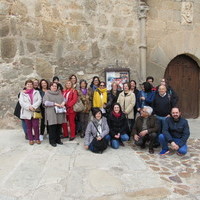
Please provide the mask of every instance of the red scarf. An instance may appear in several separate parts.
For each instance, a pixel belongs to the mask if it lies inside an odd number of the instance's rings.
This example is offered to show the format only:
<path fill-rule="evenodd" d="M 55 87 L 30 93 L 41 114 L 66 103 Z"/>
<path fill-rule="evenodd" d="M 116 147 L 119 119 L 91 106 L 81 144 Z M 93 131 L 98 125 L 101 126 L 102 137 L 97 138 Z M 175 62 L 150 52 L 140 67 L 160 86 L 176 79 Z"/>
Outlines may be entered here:
<path fill-rule="evenodd" d="M 122 113 L 121 115 L 121 112 L 117 113 L 113 111 L 112 114 L 117 118 L 121 117 Z"/>

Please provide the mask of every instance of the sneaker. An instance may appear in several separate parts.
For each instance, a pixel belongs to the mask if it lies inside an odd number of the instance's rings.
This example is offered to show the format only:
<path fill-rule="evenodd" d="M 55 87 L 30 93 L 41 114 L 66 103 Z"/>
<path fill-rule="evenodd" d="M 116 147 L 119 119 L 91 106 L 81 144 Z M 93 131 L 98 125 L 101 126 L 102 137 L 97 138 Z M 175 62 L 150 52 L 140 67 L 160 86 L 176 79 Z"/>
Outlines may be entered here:
<path fill-rule="evenodd" d="M 163 149 L 159 154 L 161 155 L 165 155 L 170 153 L 169 149 L 165 150 L 167 149 Z"/>
<path fill-rule="evenodd" d="M 40 135 L 39 138 L 40 141 L 43 141 L 44 140 L 44 136 L 42 135 Z"/>

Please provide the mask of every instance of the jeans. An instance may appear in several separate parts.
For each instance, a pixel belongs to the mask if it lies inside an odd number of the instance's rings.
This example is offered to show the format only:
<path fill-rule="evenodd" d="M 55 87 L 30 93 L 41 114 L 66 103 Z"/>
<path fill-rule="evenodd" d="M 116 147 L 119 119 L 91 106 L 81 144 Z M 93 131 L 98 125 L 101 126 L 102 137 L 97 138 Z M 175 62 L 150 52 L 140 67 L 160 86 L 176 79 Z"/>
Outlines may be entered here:
<path fill-rule="evenodd" d="M 159 140 L 163 150 L 168 150 L 169 149 L 168 146 L 168 142 L 163 134 L 160 134 L 159 136 Z M 186 154 L 187 152 L 187 144 L 185 144 L 177 150 L 178 152 L 178 153 L 182 154 Z M 176 144 L 177 143 L 181 140 L 178 138 L 173 138 L 173 140 Z"/>
<path fill-rule="evenodd" d="M 21 119 L 23 131 L 24 131 L 25 135 L 27 135 L 27 127 L 24 119 Z"/>
<path fill-rule="evenodd" d="M 128 141 L 129 140 L 129 136 L 126 134 L 122 134 L 124 135 L 120 135 L 120 139 L 118 140 L 116 139 L 112 139 L 111 142 L 111 147 L 115 149 L 118 149 L 120 144 L 120 140 L 123 142 L 124 141 Z"/>
<path fill-rule="evenodd" d="M 105 137 L 104 135 L 105 140 L 109 143 L 111 138 L 109 134 L 108 133 Z M 93 149 L 92 141 L 89 146 L 89 150 L 93 151 L 94 147 Z"/>

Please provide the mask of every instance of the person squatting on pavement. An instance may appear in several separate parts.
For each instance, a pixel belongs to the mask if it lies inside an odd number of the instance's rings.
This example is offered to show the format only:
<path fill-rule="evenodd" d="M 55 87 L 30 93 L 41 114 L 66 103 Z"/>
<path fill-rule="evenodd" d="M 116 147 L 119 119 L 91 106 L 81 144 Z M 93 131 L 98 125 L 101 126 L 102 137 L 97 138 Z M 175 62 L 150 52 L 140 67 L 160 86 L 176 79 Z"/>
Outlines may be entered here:
<path fill-rule="evenodd" d="M 160 155 L 164 155 L 170 153 L 168 145 L 169 142 L 171 145 L 171 149 L 177 151 L 177 154 L 180 155 L 185 155 L 187 152 L 187 141 L 190 135 L 190 132 L 188 122 L 187 120 L 181 117 L 181 113 L 179 109 L 179 108 L 174 107 L 171 111 L 171 117 L 168 117 L 165 121 L 163 131 L 163 133 L 159 135 L 159 141 L 162 147 L 162 152 L 161 150 Z"/>
<path fill-rule="evenodd" d="M 149 153 L 152 154 L 154 153 L 153 145 L 154 145 L 159 127 L 156 117 L 152 115 L 153 109 L 149 106 L 144 106 L 140 111 L 141 114 L 142 115 L 137 118 L 133 128 L 132 132 L 134 139 L 136 145 L 139 146 L 144 149 L 147 141 L 149 141 Z"/>

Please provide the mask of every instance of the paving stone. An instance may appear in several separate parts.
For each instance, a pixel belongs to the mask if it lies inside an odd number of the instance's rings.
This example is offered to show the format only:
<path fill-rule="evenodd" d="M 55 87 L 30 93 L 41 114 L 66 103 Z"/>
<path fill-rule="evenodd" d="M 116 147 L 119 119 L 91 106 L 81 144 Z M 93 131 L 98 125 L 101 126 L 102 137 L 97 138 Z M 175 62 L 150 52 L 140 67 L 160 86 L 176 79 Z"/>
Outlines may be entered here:
<path fill-rule="evenodd" d="M 150 167 L 151 169 L 155 171 L 160 171 L 160 168 L 159 167 L 151 166 Z"/>
<path fill-rule="evenodd" d="M 185 190 L 189 190 L 191 188 L 189 186 L 185 185 L 178 185 L 176 186 Z"/>
<path fill-rule="evenodd" d="M 180 176 L 179 178 L 176 174 L 176 176 L 170 176 L 169 179 L 177 183 L 182 183 L 181 178 L 180 180 Z"/>
<path fill-rule="evenodd" d="M 188 193 L 188 192 L 182 189 L 175 188 L 174 191 L 176 193 L 183 195 L 187 195 Z"/>
<path fill-rule="evenodd" d="M 177 174 L 182 178 L 187 178 L 191 176 L 191 173 L 186 172 L 182 172 Z"/>

